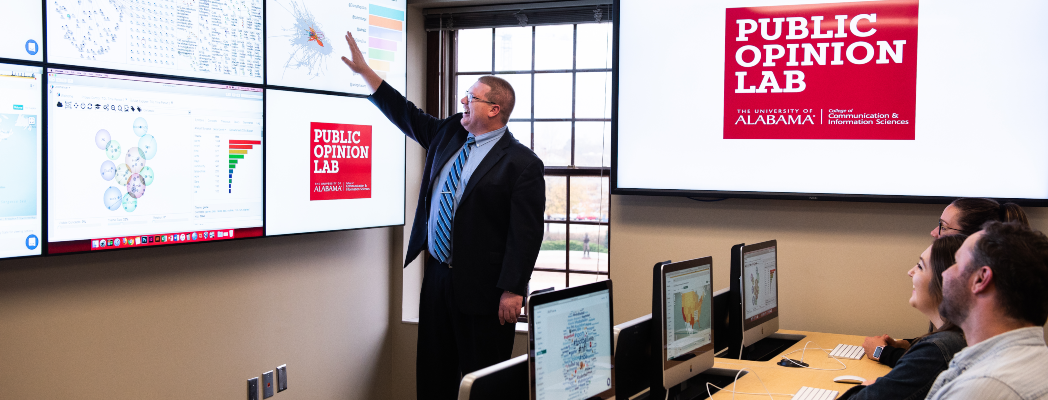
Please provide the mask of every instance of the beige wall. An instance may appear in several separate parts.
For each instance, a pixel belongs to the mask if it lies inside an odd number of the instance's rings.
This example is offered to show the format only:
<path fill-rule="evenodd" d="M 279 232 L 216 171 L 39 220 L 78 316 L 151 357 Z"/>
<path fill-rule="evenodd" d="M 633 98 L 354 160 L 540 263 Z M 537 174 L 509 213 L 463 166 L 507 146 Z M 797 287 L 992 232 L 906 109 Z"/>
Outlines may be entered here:
<path fill-rule="evenodd" d="M 389 340 L 391 266 L 397 265 L 391 244 L 399 229 L 386 228 L 207 244 L 30 259 L 0 260 L 0 399 L 245 399 L 247 380 L 286 362 L 290 389 L 277 395 L 276 400 L 311 399 L 391 399 L 391 344 Z"/>
<path fill-rule="evenodd" d="M 928 233 L 936 223 L 944 205 L 730 199 L 718 202 L 700 202 L 677 197 L 611 196 L 611 277 L 613 281 L 615 322 L 620 323 L 651 312 L 651 285 L 652 267 L 656 262 L 670 259 L 676 261 L 713 255 L 715 291 L 729 286 L 730 246 L 739 243 L 756 243 L 776 238 L 779 245 L 780 328 L 861 335 L 889 334 L 895 337 L 913 337 L 927 330 L 927 319 L 908 305 L 912 284 L 906 273 L 933 239 Z M 1048 209 L 1027 208 L 1032 224 L 1037 229 L 1048 229 Z"/>
<path fill-rule="evenodd" d="M 418 314 L 419 290 L 422 278 L 422 262 L 416 261 L 406 268 L 402 268 L 418 198 L 418 191 L 424 170 L 425 150 L 413 141 L 407 139 L 406 170 L 406 186 L 405 225 L 401 230 L 398 243 L 395 247 L 397 268 L 394 269 L 392 298 L 394 309 L 400 312 L 391 319 L 392 361 L 392 399 L 415 399 L 415 364 L 417 332 L 417 324 L 402 322 L 417 320 Z M 409 5 L 407 16 L 408 57 L 407 98 L 425 110 L 426 76 L 426 33 L 424 29 L 424 18 L 419 7 Z"/>

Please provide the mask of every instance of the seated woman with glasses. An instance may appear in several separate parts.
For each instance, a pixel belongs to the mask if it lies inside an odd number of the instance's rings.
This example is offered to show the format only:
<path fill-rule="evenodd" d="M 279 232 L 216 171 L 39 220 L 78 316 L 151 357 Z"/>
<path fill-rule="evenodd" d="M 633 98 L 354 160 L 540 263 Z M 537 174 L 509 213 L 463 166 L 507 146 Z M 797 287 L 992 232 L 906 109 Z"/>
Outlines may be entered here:
<path fill-rule="evenodd" d="M 983 224 L 990 221 L 1009 222 L 1019 222 L 1029 227 L 1028 219 L 1024 211 L 1019 205 L 1012 203 L 1001 204 L 994 200 L 983 198 L 959 198 L 946 207 L 942 213 L 937 226 L 929 233 L 936 238 L 948 235 L 959 234 L 970 235 L 980 230 Z"/>
<path fill-rule="evenodd" d="M 940 315 L 939 306 L 942 302 L 943 271 L 955 263 L 954 255 L 968 235 L 959 234 L 938 238 L 921 254 L 917 264 L 909 270 L 908 275 L 912 278 L 913 290 L 908 303 L 930 319 L 932 329 L 929 333 L 917 338 L 908 340 L 894 340 L 887 335 L 866 338 L 863 346 L 869 358 L 883 362 L 888 358 L 894 358 L 890 364 L 894 368 L 887 375 L 851 388 L 838 399 L 924 399 L 940 372 L 946 370 L 954 355 L 967 345 L 961 329 Z"/>

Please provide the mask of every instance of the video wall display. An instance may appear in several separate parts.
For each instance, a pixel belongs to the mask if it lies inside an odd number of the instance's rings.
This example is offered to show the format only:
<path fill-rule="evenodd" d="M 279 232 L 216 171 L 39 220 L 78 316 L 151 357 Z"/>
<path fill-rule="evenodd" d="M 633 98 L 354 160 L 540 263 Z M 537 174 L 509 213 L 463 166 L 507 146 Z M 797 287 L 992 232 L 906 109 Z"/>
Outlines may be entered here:
<path fill-rule="evenodd" d="M 613 193 L 623 194 L 675 194 L 690 196 L 887 199 L 893 201 L 922 201 L 960 197 L 986 197 L 1023 200 L 1030 204 L 1048 203 L 1048 120 L 1039 117 L 1048 107 L 1048 80 L 1039 78 L 1048 67 L 1048 23 L 1048 2 L 1037 0 L 1012 1 L 1005 7 L 993 7 L 982 1 L 934 1 L 900 0 L 843 2 L 836 0 L 618 0 L 616 69 L 617 89 L 614 141 Z M 686 112 L 669 112 L 664 101 L 652 101 L 651 75 L 654 68 L 673 93 L 684 94 Z M 1003 176 L 992 168 L 968 168 L 962 173 L 943 173 L 943 167 L 958 162 L 1009 166 L 1010 173 Z M 988 20 L 1004 20 L 1024 33 L 971 29 Z M 678 40 L 650 40 L 648 33 L 657 28 L 661 35 Z M 658 65 L 652 65 L 650 54 L 659 54 Z M 663 132 L 658 140 L 651 140 L 651 132 Z"/>
<path fill-rule="evenodd" d="M 406 87 L 406 0 L 335 1 L 331 0 L 33 0 L 8 3 L 0 15 L 0 78 L 0 258 L 100 251 L 405 224 L 405 136 L 366 99 L 371 90 L 340 59 L 351 55 L 346 32 L 352 33 L 368 64 L 388 83 L 403 93 Z"/>
<path fill-rule="evenodd" d="M 263 103 L 262 89 L 53 69 L 48 71 L 48 132 L 49 248 L 51 253 L 156 245 L 186 241 L 210 241 L 263 235 Z"/>
<path fill-rule="evenodd" d="M 41 97 L 43 80 L 41 67 L 0 64 L 0 258 L 40 255 L 42 250 L 42 162 Z"/>
<path fill-rule="evenodd" d="M 374 0 L 341 2 L 326 0 L 267 0 L 267 65 L 268 69 L 267 84 L 274 85 L 369 95 L 370 91 L 362 78 L 348 69 L 341 60 L 342 56 L 350 56 L 345 34 L 350 31 L 370 66 L 393 87 L 403 92 L 406 84 L 405 0 Z"/>
<path fill-rule="evenodd" d="M 0 14 L 0 58 L 31 61 L 43 61 L 43 30 L 42 7 L 40 2 L 26 1 L 6 1 Z"/>
<path fill-rule="evenodd" d="M 404 224 L 405 168 L 405 135 L 366 99 L 276 90 L 266 90 L 267 143 L 266 164 L 266 235 L 275 235 Z"/>

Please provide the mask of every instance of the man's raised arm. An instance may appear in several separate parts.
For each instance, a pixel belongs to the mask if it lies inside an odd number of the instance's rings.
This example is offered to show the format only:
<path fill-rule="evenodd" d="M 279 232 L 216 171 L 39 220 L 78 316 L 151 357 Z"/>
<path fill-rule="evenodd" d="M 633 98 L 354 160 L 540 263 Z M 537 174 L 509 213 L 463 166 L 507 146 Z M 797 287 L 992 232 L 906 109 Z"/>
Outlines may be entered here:
<path fill-rule="evenodd" d="M 351 59 L 344 56 L 340 59 L 354 72 L 361 75 L 366 82 L 372 94 L 376 91 L 383 81 L 366 62 L 364 57 L 353 37 L 353 36 L 348 30 L 345 37 L 350 47 L 350 53 Z"/>

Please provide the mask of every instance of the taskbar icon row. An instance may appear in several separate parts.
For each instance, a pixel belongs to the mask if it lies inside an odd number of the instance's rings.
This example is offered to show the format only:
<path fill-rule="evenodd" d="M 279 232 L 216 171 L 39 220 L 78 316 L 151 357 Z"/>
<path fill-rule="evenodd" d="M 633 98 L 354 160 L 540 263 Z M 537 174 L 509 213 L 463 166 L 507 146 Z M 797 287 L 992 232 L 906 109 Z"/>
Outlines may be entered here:
<path fill-rule="evenodd" d="M 96 239 L 91 239 L 91 250 L 103 250 L 119 248 L 163 245 L 187 242 L 195 242 L 219 240 L 233 239 L 235 235 L 234 229 L 227 229 L 225 230 L 214 230 L 189 232 L 171 233 L 159 235 L 148 235 L 119 237 Z"/>

